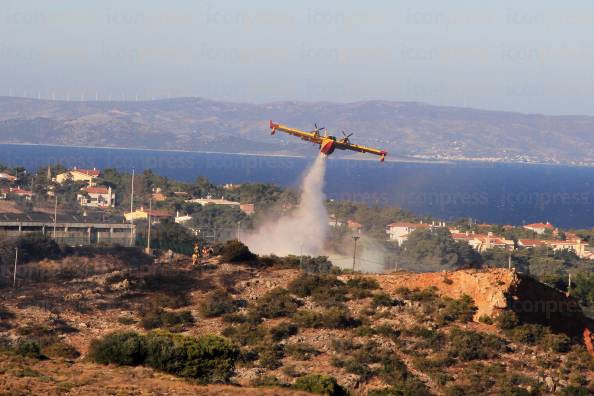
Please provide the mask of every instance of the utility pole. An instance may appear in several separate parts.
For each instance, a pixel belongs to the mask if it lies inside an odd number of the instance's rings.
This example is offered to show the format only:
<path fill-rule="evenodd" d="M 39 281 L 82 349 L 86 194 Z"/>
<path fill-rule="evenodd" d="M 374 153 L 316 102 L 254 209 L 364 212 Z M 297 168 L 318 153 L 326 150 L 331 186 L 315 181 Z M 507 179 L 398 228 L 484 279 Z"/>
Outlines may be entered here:
<path fill-rule="evenodd" d="M 58 198 L 56 193 L 55 198 L 54 214 L 53 233 L 53 239 L 56 240 L 56 228 L 57 218 L 57 214 Z"/>
<path fill-rule="evenodd" d="M 13 283 L 13 288 L 17 289 L 16 288 L 16 283 L 17 271 L 18 253 L 18 248 L 15 248 L 15 259 L 14 266 Z"/>
<path fill-rule="evenodd" d="M 241 221 L 238 221 L 237 224 L 237 234 L 236 238 L 239 242 L 240 240 L 240 233 Z"/>
<path fill-rule="evenodd" d="M 514 251 L 510 249 L 508 259 L 508 270 L 511 270 L 512 266 L 512 251 Z"/>
<path fill-rule="evenodd" d="M 568 273 L 568 284 L 566 296 L 569 297 L 571 292 L 571 273 Z"/>
<path fill-rule="evenodd" d="M 151 230 L 151 224 L 152 204 L 152 197 L 149 201 L 149 205 L 148 222 L 147 241 L 147 254 L 150 254 L 150 250 Z"/>
<path fill-rule="evenodd" d="M 131 184 L 131 188 L 130 207 L 130 211 L 131 213 L 133 212 L 133 208 L 134 190 L 134 181 L 135 171 L 133 168 L 132 173 Z"/>
<path fill-rule="evenodd" d="M 355 272 L 356 260 L 357 241 L 360 239 L 360 236 L 355 235 L 353 236 L 354 244 L 353 256 L 352 269 L 353 273 Z"/>
<path fill-rule="evenodd" d="M 131 226 L 130 233 L 130 247 L 134 246 L 135 245 L 134 238 L 134 229 L 133 225 L 134 225 L 133 203 L 134 193 L 134 169 L 132 170 L 131 185 L 130 207 L 130 223 L 132 227 Z"/>

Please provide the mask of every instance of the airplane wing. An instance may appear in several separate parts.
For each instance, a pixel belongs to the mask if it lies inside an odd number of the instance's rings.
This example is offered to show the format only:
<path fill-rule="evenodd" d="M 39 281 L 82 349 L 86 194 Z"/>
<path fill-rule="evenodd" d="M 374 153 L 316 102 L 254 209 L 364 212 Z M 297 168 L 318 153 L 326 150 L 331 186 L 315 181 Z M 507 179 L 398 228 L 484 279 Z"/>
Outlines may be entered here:
<path fill-rule="evenodd" d="M 365 146 L 337 141 L 336 144 L 336 149 L 346 150 L 350 150 L 364 153 L 368 153 L 380 156 L 380 160 L 383 162 L 385 157 L 388 153 L 386 151 L 368 147 Z"/>
<path fill-rule="evenodd" d="M 274 123 L 270 121 L 271 134 L 273 134 L 277 131 L 281 131 L 300 138 L 303 140 L 309 141 L 315 143 L 321 143 L 322 137 L 318 134 L 313 133 L 311 132 L 307 132 L 292 128 L 279 124 Z"/>

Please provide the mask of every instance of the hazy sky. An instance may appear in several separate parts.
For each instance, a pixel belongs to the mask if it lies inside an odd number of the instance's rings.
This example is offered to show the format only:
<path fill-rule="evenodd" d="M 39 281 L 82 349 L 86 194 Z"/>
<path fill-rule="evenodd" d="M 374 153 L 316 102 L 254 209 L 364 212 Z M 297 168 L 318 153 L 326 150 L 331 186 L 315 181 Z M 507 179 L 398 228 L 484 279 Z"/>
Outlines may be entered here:
<path fill-rule="evenodd" d="M 78 100 L 83 99 L 145 99 L 180 96 L 195 96 L 236 101 L 311 100 L 351 101 L 371 99 L 410 100 L 441 104 L 555 114 L 570 113 L 594 114 L 594 1 L 499 0 L 487 2 L 451 0 L 400 1 L 392 0 L 279 1 L 265 0 L 177 1 L 121 0 L 117 1 L 45 0 L 2 0 L 0 10 L 0 95 L 6 95 Z"/>

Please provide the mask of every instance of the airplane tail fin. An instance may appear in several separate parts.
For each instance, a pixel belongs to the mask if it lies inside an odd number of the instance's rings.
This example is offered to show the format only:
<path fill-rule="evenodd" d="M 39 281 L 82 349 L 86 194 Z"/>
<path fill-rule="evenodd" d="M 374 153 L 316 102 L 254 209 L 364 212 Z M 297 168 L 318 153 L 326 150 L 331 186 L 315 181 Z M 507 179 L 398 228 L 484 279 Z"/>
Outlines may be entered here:
<path fill-rule="evenodd" d="M 271 135 L 274 135 L 276 131 L 276 127 L 277 129 L 279 125 L 272 122 L 274 121 L 270 120 L 269 126 L 271 130 Z"/>

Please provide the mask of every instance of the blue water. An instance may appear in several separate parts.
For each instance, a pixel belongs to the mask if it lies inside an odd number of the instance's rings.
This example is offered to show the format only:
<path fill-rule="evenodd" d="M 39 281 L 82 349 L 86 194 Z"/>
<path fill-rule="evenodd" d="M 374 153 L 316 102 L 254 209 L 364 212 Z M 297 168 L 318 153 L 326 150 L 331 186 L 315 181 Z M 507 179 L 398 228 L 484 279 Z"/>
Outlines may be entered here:
<path fill-rule="evenodd" d="M 563 228 L 582 228 L 594 226 L 594 168 L 538 165 L 471 163 L 407 163 L 343 160 L 331 158 L 328 162 L 326 190 L 328 198 L 352 200 L 383 205 L 394 204 L 410 210 L 419 215 L 431 215 L 441 219 L 469 218 L 491 223 L 516 224 L 547 220 Z M 32 170 L 58 162 L 67 166 L 107 168 L 112 167 L 129 172 L 133 167 L 137 172 L 150 168 L 157 174 L 184 181 L 192 181 L 198 176 L 204 176 L 216 183 L 270 182 L 285 186 L 296 186 L 305 168 L 312 162 L 313 158 L 268 157 L 224 154 L 46 146 L 5 145 L 0 145 L 0 162 L 12 166 L 20 165 Z"/>

